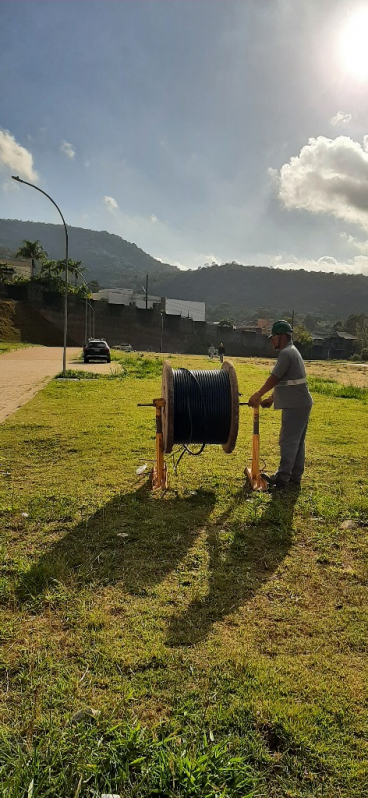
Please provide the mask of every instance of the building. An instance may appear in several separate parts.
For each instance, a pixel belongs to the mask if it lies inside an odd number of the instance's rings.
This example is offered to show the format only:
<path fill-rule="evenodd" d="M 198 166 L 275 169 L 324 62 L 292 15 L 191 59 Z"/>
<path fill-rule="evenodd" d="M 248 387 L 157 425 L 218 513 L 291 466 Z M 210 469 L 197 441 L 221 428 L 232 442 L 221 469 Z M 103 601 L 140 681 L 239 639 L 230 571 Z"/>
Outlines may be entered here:
<path fill-rule="evenodd" d="M 139 308 L 146 309 L 146 299 L 145 294 L 136 294 L 133 289 L 116 289 L 101 289 L 97 292 L 92 294 L 92 298 L 95 300 L 104 300 L 111 304 L 126 305 L 126 306 L 133 305 Z M 158 296 L 148 295 L 147 300 L 147 308 L 152 308 L 156 305 L 161 303 L 161 297 Z"/>
<path fill-rule="evenodd" d="M 0 274 L 8 280 L 12 280 L 16 277 L 24 277 L 22 278 L 30 279 L 32 275 L 32 265 L 31 261 L 26 260 L 6 259 L 0 259 Z"/>
<path fill-rule="evenodd" d="M 205 321 L 205 303 L 192 301 L 172 299 L 151 295 L 147 295 L 147 304 L 145 293 L 141 294 L 135 293 L 133 289 L 101 289 L 97 292 L 92 294 L 93 300 L 104 300 L 111 304 L 127 305 L 125 306 L 133 305 L 138 308 L 143 309 L 147 308 L 151 309 L 155 306 L 160 305 L 160 309 L 167 315 L 181 316 L 185 318 L 190 318 L 194 321 Z"/>
<path fill-rule="evenodd" d="M 268 335 L 270 334 L 273 322 L 272 320 L 268 319 L 259 319 L 256 321 L 252 321 L 248 322 L 244 325 L 239 325 L 244 329 L 256 331 L 260 330 L 263 334 Z"/>
<path fill-rule="evenodd" d="M 205 303 L 196 301 L 172 299 L 165 297 L 162 300 L 164 312 L 168 315 L 177 315 L 186 318 L 190 318 L 194 321 L 205 321 Z"/>
<path fill-rule="evenodd" d="M 356 344 L 357 340 L 355 336 L 343 331 L 337 331 L 327 334 L 312 334 L 313 342 L 311 356 L 314 359 L 348 359 L 356 350 Z"/>

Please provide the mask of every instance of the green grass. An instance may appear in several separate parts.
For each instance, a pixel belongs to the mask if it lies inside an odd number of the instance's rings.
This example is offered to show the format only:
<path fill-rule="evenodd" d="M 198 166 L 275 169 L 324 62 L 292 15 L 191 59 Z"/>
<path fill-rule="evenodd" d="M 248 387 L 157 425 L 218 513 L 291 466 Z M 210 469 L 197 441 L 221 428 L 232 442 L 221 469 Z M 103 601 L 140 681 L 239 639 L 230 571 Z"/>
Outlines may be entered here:
<path fill-rule="evenodd" d="M 123 376 L 133 376 L 137 378 L 142 379 L 153 377 L 160 377 L 162 373 L 163 356 L 145 356 L 141 354 L 125 354 L 121 353 L 117 350 L 112 350 L 111 357 L 112 361 L 118 365 L 121 369 Z"/>
<path fill-rule="evenodd" d="M 76 369 L 65 369 L 65 375 L 62 371 L 57 374 L 54 379 L 60 380 L 61 379 L 73 380 L 98 379 L 104 375 L 98 373 L 87 371 L 83 371 Z"/>
<path fill-rule="evenodd" d="M 0 341 L 0 354 L 6 353 L 15 350 L 25 348 L 30 346 L 34 346 L 33 344 L 21 343 L 9 343 Z"/>
<path fill-rule="evenodd" d="M 251 411 L 244 406 L 236 452 L 226 457 L 220 447 L 207 447 L 201 458 L 184 457 L 165 495 L 150 493 L 146 475 L 136 476 L 137 466 L 154 458 L 154 409 L 136 407 L 160 394 L 161 359 L 122 355 L 117 379 L 55 380 L 0 427 L 0 622 L 1 656 L 0 797 L 4 798 L 89 797 L 111 792 L 127 797 L 199 798 L 361 798 L 367 791 L 367 715 L 365 709 L 367 636 L 367 432 L 365 398 L 322 393 L 311 383 L 315 402 L 309 428 L 307 469 L 302 493 L 285 496 L 251 495 L 244 490 L 243 470 L 251 452 Z M 270 472 L 276 467 L 279 413 L 261 411 L 261 449 Z M 264 380 L 265 368 L 243 361 L 236 364 L 243 400 Z M 172 357 L 173 367 L 208 368 L 207 359 Z M 90 706 L 101 714 L 72 723 L 75 712 Z"/>
<path fill-rule="evenodd" d="M 308 379 L 309 390 L 313 393 L 323 394 L 325 396 L 336 397 L 350 399 L 357 399 L 367 403 L 368 400 L 368 388 L 358 387 L 354 385 L 345 385 L 338 383 L 337 380 L 311 376 Z"/>

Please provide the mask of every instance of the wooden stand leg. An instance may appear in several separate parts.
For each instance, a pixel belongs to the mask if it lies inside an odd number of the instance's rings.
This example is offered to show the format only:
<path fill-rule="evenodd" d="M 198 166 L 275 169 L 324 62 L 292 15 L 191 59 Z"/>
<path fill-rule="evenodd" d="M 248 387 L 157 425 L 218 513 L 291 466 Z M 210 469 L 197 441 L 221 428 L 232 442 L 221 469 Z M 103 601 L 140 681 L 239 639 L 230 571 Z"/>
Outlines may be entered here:
<path fill-rule="evenodd" d="M 268 485 L 261 475 L 259 465 L 259 447 L 260 443 L 259 426 L 259 407 L 253 407 L 253 428 L 252 451 L 252 463 L 251 468 L 246 467 L 245 471 L 251 486 L 252 490 L 268 490 Z"/>
<path fill-rule="evenodd" d="M 164 407 L 165 403 L 164 399 L 161 398 L 152 400 L 156 410 L 156 463 L 153 469 L 152 476 L 152 489 L 167 489 L 167 467 L 164 458 L 163 433 L 162 430 L 162 408 Z"/>

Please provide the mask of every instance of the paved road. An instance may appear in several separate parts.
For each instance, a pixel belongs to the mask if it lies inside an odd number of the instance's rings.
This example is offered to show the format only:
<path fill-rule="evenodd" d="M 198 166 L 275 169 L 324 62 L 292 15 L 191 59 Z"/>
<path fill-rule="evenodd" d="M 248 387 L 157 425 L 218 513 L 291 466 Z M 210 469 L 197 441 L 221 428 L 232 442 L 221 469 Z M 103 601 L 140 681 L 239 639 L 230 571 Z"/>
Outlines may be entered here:
<path fill-rule="evenodd" d="M 0 423 L 21 406 L 26 403 L 51 379 L 62 370 L 63 351 L 62 347 L 30 347 L 0 355 Z M 81 348 L 67 347 L 67 368 L 77 369 L 105 373 L 109 373 L 111 364 L 99 363 L 85 364 L 77 360 L 81 352 Z"/>

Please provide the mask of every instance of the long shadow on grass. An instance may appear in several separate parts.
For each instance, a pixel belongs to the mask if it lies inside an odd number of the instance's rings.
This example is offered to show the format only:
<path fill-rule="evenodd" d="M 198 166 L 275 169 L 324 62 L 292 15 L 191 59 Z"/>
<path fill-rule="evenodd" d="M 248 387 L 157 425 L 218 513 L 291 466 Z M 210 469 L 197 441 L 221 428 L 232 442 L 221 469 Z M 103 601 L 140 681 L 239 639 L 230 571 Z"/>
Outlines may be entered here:
<path fill-rule="evenodd" d="M 86 584 L 112 584 L 121 580 L 122 589 L 137 595 L 144 595 L 148 588 L 162 581 L 168 573 L 178 565 L 204 524 L 214 505 L 215 497 L 214 492 L 198 491 L 195 495 L 184 498 L 168 495 L 161 498 L 153 495 L 146 485 L 135 492 L 117 496 L 91 517 L 80 523 L 61 539 L 56 542 L 23 577 L 17 591 L 19 600 L 28 602 L 60 582 L 77 588 Z"/>
<path fill-rule="evenodd" d="M 283 494 L 274 494 L 267 505 L 258 504 L 259 495 L 252 495 L 255 509 L 254 520 L 245 524 L 231 521 L 231 507 L 209 530 L 208 540 L 209 558 L 209 588 L 206 596 L 193 601 L 183 613 L 172 617 L 169 627 L 167 641 L 170 646 L 187 646 L 195 644 L 207 636 L 213 623 L 223 619 L 245 602 L 254 596 L 261 584 L 269 579 L 287 554 L 291 545 L 294 508 L 299 494 L 298 490 Z M 225 528 L 225 542 L 220 531 Z"/>

